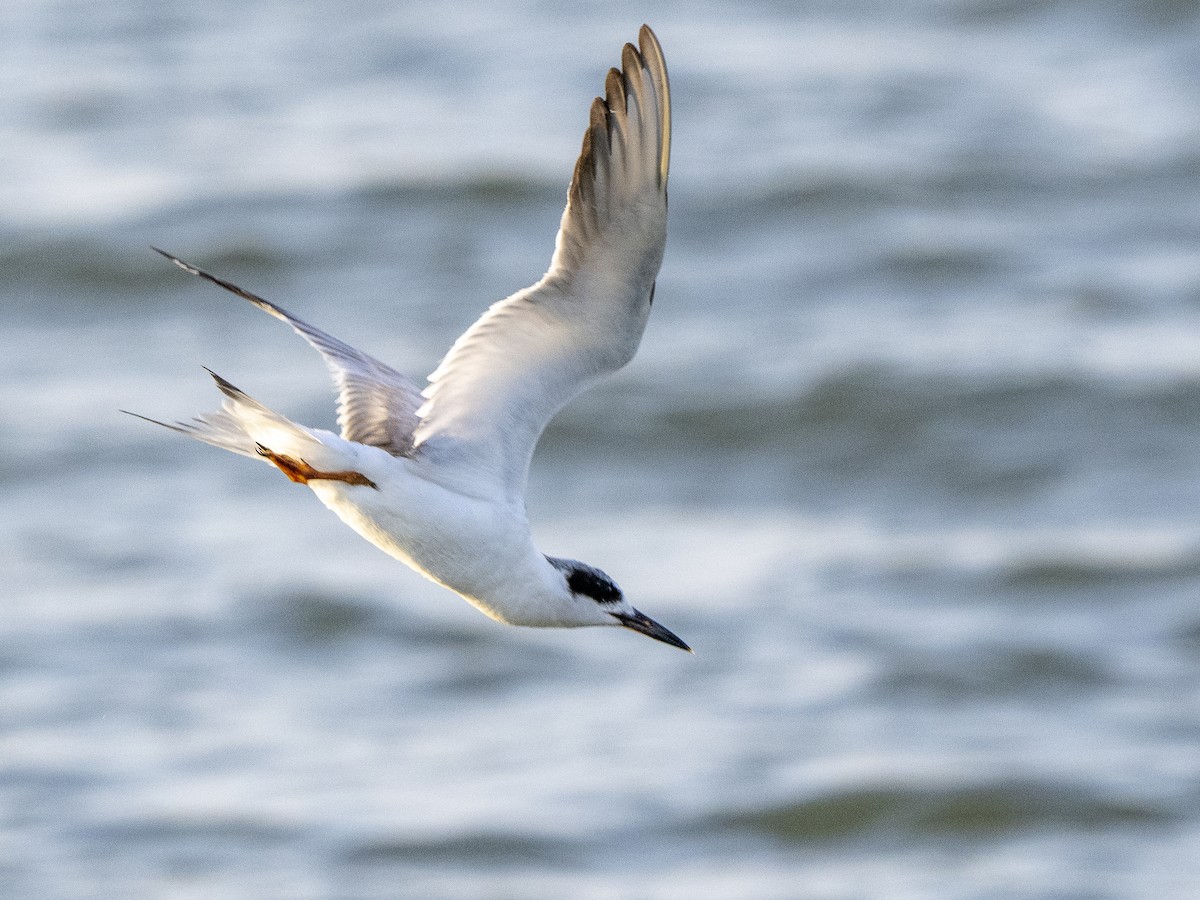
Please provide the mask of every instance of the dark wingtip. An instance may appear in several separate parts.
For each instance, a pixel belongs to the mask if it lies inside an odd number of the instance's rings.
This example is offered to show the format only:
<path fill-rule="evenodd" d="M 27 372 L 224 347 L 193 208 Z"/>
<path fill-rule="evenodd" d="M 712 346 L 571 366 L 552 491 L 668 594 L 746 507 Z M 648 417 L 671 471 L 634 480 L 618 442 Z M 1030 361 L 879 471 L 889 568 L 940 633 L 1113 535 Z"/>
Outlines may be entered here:
<path fill-rule="evenodd" d="M 150 249 L 164 257 L 177 266 L 193 274 L 201 274 L 192 266 L 186 263 L 174 255 L 160 248 L 150 245 Z"/>
<path fill-rule="evenodd" d="M 118 409 L 118 412 L 131 416 L 138 419 L 167 427 L 172 427 L 165 423 L 138 413 L 123 409 Z"/>
<path fill-rule="evenodd" d="M 166 251 L 151 245 L 150 249 L 158 253 L 178 267 L 189 274 L 197 276 L 241 296 L 245 296 L 246 292 L 236 286 L 229 283 L 210 274 Z"/>
<path fill-rule="evenodd" d="M 168 423 L 131 411 L 120 409 L 119 412 L 141 420 L 150 423 L 178 432 L 186 433 L 183 423 L 173 424 Z"/>
<path fill-rule="evenodd" d="M 273 315 L 280 316 L 283 312 L 265 299 L 230 282 L 209 273 L 195 266 L 185 262 L 172 254 L 151 245 L 150 248 L 166 258 L 186 272 L 199 277 L 224 289 L 252 303 Z M 286 314 L 280 317 L 287 319 Z"/>

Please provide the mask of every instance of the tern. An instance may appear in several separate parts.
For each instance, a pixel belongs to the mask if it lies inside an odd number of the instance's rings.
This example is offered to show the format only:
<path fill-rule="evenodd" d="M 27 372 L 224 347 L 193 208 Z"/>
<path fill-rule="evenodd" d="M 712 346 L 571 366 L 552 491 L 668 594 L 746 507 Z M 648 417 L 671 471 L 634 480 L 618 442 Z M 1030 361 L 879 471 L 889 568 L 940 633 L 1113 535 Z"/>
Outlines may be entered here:
<path fill-rule="evenodd" d="M 683 640 L 633 607 L 608 574 L 582 562 L 545 555 L 536 549 L 524 505 L 528 471 L 535 446 L 548 421 L 576 394 L 629 362 L 637 350 L 650 312 L 665 245 L 671 120 L 669 82 L 661 46 L 649 26 L 641 26 L 637 47 L 625 44 L 620 67 L 607 72 L 604 98 L 594 99 L 548 271 L 537 283 L 492 305 L 453 345 L 422 387 L 389 366 L 310 325 L 271 302 L 153 247 L 180 268 L 230 291 L 292 327 L 323 356 L 338 390 L 338 434 L 293 423 L 209 370 L 224 398 L 221 410 L 173 424 L 147 419 L 203 442 L 272 464 L 292 481 L 307 485 L 328 508 L 365 539 L 502 623 L 536 627 L 621 626 L 690 652 Z"/>

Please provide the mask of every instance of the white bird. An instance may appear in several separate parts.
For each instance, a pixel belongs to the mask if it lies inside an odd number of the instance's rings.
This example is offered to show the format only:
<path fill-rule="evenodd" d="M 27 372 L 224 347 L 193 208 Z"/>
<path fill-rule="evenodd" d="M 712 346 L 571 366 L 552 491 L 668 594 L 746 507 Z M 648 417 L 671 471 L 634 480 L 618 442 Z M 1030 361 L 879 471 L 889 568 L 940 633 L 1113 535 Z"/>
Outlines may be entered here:
<path fill-rule="evenodd" d="M 453 345 L 423 388 L 387 365 L 308 324 L 270 302 L 158 250 L 179 267 L 235 293 L 289 325 L 321 353 L 337 385 L 340 435 L 302 426 L 265 407 L 210 370 L 224 398 L 222 409 L 176 425 L 149 420 L 220 448 L 269 462 L 293 481 L 308 485 L 321 501 L 364 538 L 500 622 L 530 627 L 622 626 L 688 651 L 683 640 L 634 608 L 607 574 L 585 563 L 543 555 L 534 545 L 525 507 L 527 473 L 535 446 L 548 421 L 575 395 L 633 358 L 647 322 L 665 246 L 670 145 L 670 94 L 661 45 L 648 26 L 641 27 L 638 46 L 624 45 L 621 68 L 608 71 L 604 99 L 594 99 L 549 269 L 537 283 L 492 305 Z"/>

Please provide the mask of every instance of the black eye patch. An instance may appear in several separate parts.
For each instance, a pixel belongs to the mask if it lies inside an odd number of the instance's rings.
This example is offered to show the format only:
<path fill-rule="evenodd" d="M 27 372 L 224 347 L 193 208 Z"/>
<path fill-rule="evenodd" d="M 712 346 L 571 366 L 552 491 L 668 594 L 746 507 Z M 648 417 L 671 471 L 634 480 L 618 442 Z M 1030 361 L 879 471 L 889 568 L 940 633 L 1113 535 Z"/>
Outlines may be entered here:
<path fill-rule="evenodd" d="M 619 602 L 622 598 L 621 591 L 608 579 L 592 571 L 581 569 L 572 570 L 567 579 L 568 586 L 574 594 L 587 596 L 599 603 L 606 604 Z"/>

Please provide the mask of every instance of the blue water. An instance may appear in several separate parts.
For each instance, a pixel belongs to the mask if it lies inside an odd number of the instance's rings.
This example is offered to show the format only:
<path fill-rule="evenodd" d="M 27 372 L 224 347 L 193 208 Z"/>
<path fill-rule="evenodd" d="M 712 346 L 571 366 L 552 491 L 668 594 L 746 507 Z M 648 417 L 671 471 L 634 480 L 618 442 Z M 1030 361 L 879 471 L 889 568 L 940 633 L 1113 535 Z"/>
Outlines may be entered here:
<path fill-rule="evenodd" d="M 1200 895 L 1200 7 L 1178 2 L 648 3 L 141 4 L 26 1 L 0 10 L 0 894 L 24 898 L 1192 898 Z M 119 407 L 173 420 L 215 407 L 205 364 L 296 420 L 332 426 L 332 392 L 318 356 L 274 320 L 174 269 L 146 248 L 157 244 L 255 291 L 419 377 L 485 307 L 544 271 L 590 100 L 642 20 L 653 24 L 667 53 L 676 104 L 669 243 L 650 325 L 637 360 L 557 418 L 536 457 L 528 505 L 542 549 L 604 567 L 639 606 L 697 648 L 694 658 L 614 629 L 558 632 L 503 628 L 359 540 L 307 494 L 266 469 L 120 415 Z"/>

